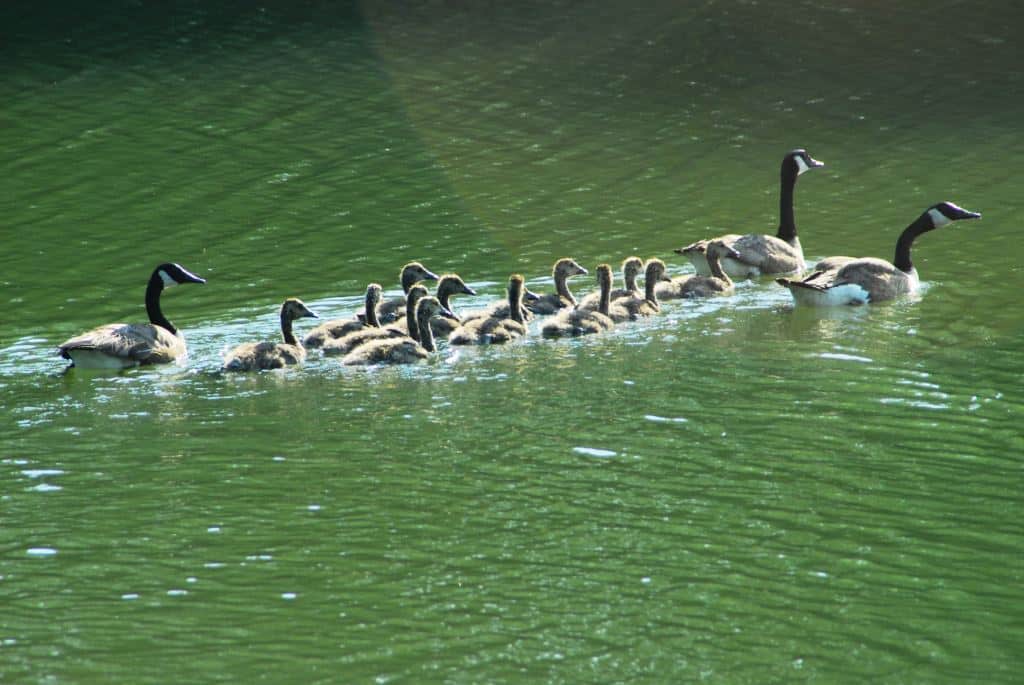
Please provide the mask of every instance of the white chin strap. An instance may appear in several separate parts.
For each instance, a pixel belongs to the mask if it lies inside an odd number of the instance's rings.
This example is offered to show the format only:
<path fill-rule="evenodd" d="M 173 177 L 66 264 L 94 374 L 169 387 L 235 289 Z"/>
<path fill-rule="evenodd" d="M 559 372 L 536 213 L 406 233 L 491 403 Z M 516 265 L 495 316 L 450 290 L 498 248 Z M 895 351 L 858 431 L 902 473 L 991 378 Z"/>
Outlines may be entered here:
<path fill-rule="evenodd" d="M 928 214 L 933 224 L 936 228 L 944 226 L 952 222 L 952 220 L 936 209 L 933 208 L 928 210 Z"/>
<path fill-rule="evenodd" d="M 162 269 L 158 272 L 165 287 L 171 287 L 179 284 L 176 280 L 175 280 Z"/>
<path fill-rule="evenodd" d="M 798 176 L 809 170 L 810 168 L 801 156 L 796 156 L 794 158 L 798 168 Z"/>

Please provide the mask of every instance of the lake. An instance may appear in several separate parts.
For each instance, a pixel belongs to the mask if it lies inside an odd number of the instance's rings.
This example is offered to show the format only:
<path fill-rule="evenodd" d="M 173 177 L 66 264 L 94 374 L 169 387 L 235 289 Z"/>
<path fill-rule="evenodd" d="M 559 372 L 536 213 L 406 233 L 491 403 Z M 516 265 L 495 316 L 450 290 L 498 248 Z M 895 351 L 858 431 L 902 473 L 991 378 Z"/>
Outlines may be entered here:
<path fill-rule="evenodd" d="M 0 117 L 3 148 L 0 304 L 0 683 L 513 683 L 1018 682 L 1024 665 L 1023 320 L 1019 303 L 1024 247 L 1018 236 L 1024 82 L 1016 47 L 1024 10 L 1016 3 L 698 3 L 292 3 L 12 3 L 4 5 Z M 240 342 L 277 338 L 280 302 L 296 295 L 326 319 L 353 315 L 370 281 L 397 295 L 399 267 L 416 259 L 437 273 L 457 272 L 481 294 L 452 300 L 461 313 L 503 297 L 510 273 L 523 273 L 533 291 L 550 291 L 552 262 L 570 255 L 590 270 L 633 254 L 666 259 L 671 276 L 692 270 L 672 249 L 721 232 L 776 232 L 781 156 L 799 146 L 827 165 L 799 178 L 795 216 L 808 260 L 839 254 L 891 257 L 898 233 L 929 205 L 947 199 L 984 215 L 922 236 L 913 252 L 924 285 L 920 297 L 865 308 L 805 310 L 771 280 L 739 282 L 732 298 L 665 303 L 661 315 L 581 339 L 543 340 L 536 321 L 525 339 L 503 346 L 447 347 L 419 366 L 350 368 L 314 352 L 299 370 L 223 375 L 222 353 Z M 145 320 L 144 281 L 161 261 L 177 261 L 209 282 L 168 291 L 162 305 L 190 344 L 186 363 L 118 372 L 66 371 L 56 346 L 102 322 Z M 569 281 L 578 295 L 595 288 L 592 274 Z"/>

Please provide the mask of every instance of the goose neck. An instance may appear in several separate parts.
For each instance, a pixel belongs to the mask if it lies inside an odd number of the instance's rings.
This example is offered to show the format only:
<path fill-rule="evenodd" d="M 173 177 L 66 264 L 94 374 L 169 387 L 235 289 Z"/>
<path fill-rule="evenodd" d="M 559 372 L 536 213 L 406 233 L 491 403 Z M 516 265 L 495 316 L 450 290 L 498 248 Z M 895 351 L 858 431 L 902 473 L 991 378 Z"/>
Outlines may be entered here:
<path fill-rule="evenodd" d="M 789 158 L 784 161 L 780 174 L 780 222 L 777 234 L 778 238 L 793 245 L 797 237 L 797 230 L 794 213 L 793 202 L 795 185 L 798 177 L 797 169 Z"/>
<path fill-rule="evenodd" d="M 602 279 L 600 286 L 600 298 L 598 311 L 608 317 L 609 313 L 611 300 L 611 279 Z"/>
<path fill-rule="evenodd" d="M 154 271 L 148 283 L 146 291 L 145 300 L 147 313 L 150 323 L 160 326 L 173 334 L 177 334 L 177 330 L 174 326 L 163 314 L 160 305 L 160 297 L 164 288 L 164 283 L 158 271 Z"/>
<path fill-rule="evenodd" d="M 655 308 L 659 308 L 659 304 L 656 293 L 656 288 L 658 281 L 658 279 L 655 274 L 649 273 L 645 277 L 645 299 L 652 304 Z"/>
<path fill-rule="evenodd" d="M 521 282 L 515 280 L 510 282 L 508 292 L 509 318 L 521 324 L 525 324 L 522 301 L 523 299 L 523 287 Z"/>
<path fill-rule="evenodd" d="M 934 227 L 926 212 L 904 229 L 897 241 L 893 263 L 897 268 L 906 273 L 910 273 L 914 268 L 911 258 L 911 247 L 918 236 L 934 228 Z"/>
<path fill-rule="evenodd" d="M 556 293 L 561 297 L 568 301 L 572 306 L 576 306 L 577 301 L 568 288 L 567 281 L 568 276 L 564 273 L 557 273 L 555 276 L 555 283 Z"/>
<path fill-rule="evenodd" d="M 710 251 L 707 255 L 707 260 L 711 276 L 726 282 L 728 285 L 732 285 L 732 280 L 722 266 L 720 257 L 718 253 L 714 251 Z"/>
<path fill-rule="evenodd" d="M 365 301 L 364 321 L 366 325 L 373 327 L 379 327 L 380 325 L 377 315 L 377 297 L 372 293 L 368 292 Z"/>
<path fill-rule="evenodd" d="M 406 316 L 406 321 L 408 333 L 414 340 L 419 340 L 420 335 L 420 331 L 418 323 L 416 305 L 411 297 L 407 297 Z"/>
<path fill-rule="evenodd" d="M 298 345 L 300 344 L 293 333 L 292 320 L 291 316 L 283 310 L 281 311 L 280 318 L 281 329 L 283 336 L 284 342 L 289 345 Z"/>

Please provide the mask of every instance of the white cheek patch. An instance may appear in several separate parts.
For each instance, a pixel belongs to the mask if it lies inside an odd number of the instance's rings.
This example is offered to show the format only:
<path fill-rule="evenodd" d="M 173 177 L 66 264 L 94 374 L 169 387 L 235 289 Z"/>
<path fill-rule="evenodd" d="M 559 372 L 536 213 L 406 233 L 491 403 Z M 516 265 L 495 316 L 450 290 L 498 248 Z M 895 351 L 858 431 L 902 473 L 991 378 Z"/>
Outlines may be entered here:
<path fill-rule="evenodd" d="M 933 224 L 936 228 L 944 226 L 953 222 L 950 218 L 946 217 L 943 213 L 936 209 L 933 208 L 928 210 L 928 214 Z"/>
<path fill-rule="evenodd" d="M 179 283 L 171 277 L 167 272 L 162 269 L 158 272 L 165 287 L 170 287 L 174 286 Z"/>
<path fill-rule="evenodd" d="M 797 176 L 798 176 L 809 170 L 809 167 L 805 161 L 801 156 L 797 156 L 794 158 L 798 168 Z"/>

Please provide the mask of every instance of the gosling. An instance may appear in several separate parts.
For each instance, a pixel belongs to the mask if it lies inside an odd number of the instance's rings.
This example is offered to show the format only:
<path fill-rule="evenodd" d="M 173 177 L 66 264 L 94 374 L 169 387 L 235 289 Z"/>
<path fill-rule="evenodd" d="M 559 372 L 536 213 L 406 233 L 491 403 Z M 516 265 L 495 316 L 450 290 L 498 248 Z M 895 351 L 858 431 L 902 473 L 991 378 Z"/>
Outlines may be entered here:
<path fill-rule="evenodd" d="M 284 301 L 280 311 L 280 321 L 284 342 L 280 343 L 271 342 L 245 343 L 234 348 L 225 356 L 223 371 L 245 371 L 277 369 L 298 364 L 305 360 L 306 352 L 302 345 L 293 334 L 292 324 L 295 319 L 307 317 L 318 318 L 302 301 L 296 298 L 289 298 Z"/>

